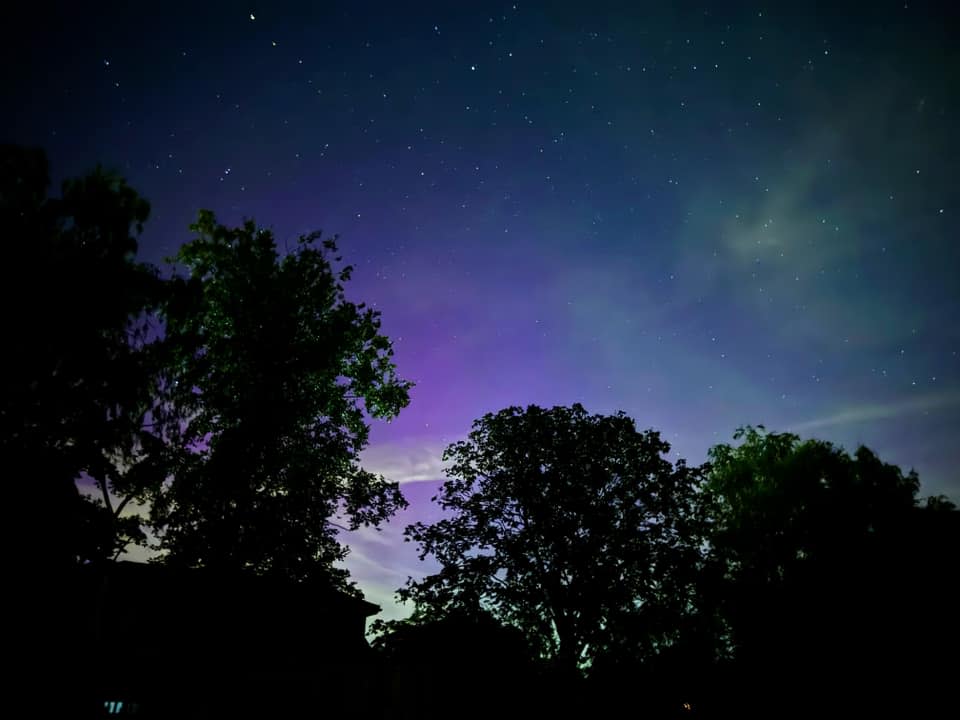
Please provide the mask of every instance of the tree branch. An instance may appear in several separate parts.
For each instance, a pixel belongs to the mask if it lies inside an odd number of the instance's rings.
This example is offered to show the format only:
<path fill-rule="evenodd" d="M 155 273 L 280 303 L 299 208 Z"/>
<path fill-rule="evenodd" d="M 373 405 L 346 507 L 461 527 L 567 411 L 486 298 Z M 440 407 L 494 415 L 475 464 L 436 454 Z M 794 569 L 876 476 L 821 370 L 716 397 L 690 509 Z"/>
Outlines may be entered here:
<path fill-rule="evenodd" d="M 114 515 L 115 518 L 119 518 L 122 511 L 128 503 L 132 498 L 132 495 L 126 495 L 122 500 L 115 510 Z"/>
<path fill-rule="evenodd" d="M 115 516 L 115 513 L 105 478 L 97 478 L 97 484 L 100 489 L 105 505 L 111 514 Z"/>

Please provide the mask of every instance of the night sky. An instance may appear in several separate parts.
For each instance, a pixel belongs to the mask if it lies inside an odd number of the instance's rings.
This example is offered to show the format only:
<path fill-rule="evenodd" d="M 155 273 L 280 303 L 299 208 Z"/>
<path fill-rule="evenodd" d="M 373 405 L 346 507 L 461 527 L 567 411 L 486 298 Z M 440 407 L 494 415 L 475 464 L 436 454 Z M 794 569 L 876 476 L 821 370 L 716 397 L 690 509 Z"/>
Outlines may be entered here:
<path fill-rule="evenodd" d="M 510 405 L 583 403 L 591 412 L 623 411 L 662 433 L 678 456 L 702 463 L 707 449 L 747 422 L 876 450 L 883 459 L 920 472 L 922 491 L 960 497 L 960 309 L 958 205 L 960 26 L 938 3 L 900 2 L 837 3 L 383 3 L 119 3 L 4 17 L 4 108 L 0 140 L 45 147 L 57 178 L 85 173 L 99 162 L 122 173 L 153 205 L 140 255 L 157 263 L 191 237 L 187 227 L 202 206 L 232 224 L 247 216 L 274 229 L 282 247 L 314 228 L 338 234 L 345 259 L 357 266 L 347 294 L 380 308 L 401 375 L 416 382 L 411 403 L 393 423 L 374 426 L 366 466 L 403 482 L 411 507 L 382 531 L 355 536 L 349 566 L 368 597 L 396 615 L 390 595 L 407 577 L 427 570 L 399 537 L 406 522 L 436 515 L 428 502 L 442 476 L 440 453 L 484 413 Z"/>

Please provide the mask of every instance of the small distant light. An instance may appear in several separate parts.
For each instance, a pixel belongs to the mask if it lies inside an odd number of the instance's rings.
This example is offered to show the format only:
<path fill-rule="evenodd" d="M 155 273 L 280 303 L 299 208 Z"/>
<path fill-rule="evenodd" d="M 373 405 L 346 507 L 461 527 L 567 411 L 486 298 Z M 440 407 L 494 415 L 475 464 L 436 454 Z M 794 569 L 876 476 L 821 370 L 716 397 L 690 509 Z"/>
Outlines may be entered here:
<path fill-rule="evenodd" d="M 683 703 L 683 709 L 687 711 L 689 711 L 692 709 L 690 703 Z"/>

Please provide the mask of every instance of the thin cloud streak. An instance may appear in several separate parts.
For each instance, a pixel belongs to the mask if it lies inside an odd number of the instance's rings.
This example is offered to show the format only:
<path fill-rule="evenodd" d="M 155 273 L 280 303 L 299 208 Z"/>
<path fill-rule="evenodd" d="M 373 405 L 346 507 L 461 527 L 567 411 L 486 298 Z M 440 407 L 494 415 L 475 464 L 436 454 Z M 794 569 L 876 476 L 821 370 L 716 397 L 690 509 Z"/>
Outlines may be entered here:
<path fill-rule="evenodd" d="M 866 422 L 891 419 L 907 415 L 954 407 L 960 404 L 960 391 L 940 394 L 930 394 L 897 402 L 866 404 L 841 410 L 829 415 L 804 421 L 788 426 L 788 430 L 798 432 L 834 426 L 849 425 Z"/>

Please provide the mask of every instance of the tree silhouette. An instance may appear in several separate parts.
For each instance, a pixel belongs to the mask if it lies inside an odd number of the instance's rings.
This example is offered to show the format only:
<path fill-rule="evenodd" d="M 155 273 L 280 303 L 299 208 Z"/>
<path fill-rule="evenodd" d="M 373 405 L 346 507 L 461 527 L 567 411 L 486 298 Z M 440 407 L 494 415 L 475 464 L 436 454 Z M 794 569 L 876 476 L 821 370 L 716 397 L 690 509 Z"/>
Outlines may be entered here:
<path fill-rule="evenodd" d="M 171 479 L 154 490 L 151 515 L 168 562 L 188 566 L 242 569 L 296 579 L 325 578 L 346 590 L 347 572 L 332 566 L 348 552 L 337 540 L 336 514 L 344 515 L 350 528 L 378 524 L 406 503 L 397 485 L 361 469 L 356 458 L 368 439 L 367 417 L 391 418 L 408 403 L 409 383 L 396 377 L 389 340 L 379 333 L 379 313 L 346 300 L 343 287 L 353 268 L 340 266 L 334 238 L 320 241 L 318 232 L 301 238 L 295 250 L 281 257 L 272 234 L 248 221 L 236 229 L 217 224 L 213 213 L 202 210 L 193 228 L 198 237 L 182 247 L 174 260 L 186 273 L 176 275 L 162 314 L 166 324 L 166 368 L 162 404 L 178 422 L 171 427 L 173 452 Z"/>
<path fill-rule="evenodd" d="M 2 285 L 6 366 L 0 399 L 0 464 L 8 472 L 17 467 L 34 479 L 17 487 L 27 495 L 14 507 L 43 506 L 47 523 L 32 538 L 32 555 L 58 567 L 112 556 L 129 542 L 143 539 L 137 518 L 124 516 L 125 499 L 114 505 L 113 496 L 126 493 L 128 475 L 143 458 L 141 436 L 151 403 L 151 379 L 155 371 L 147 315 L 157 306 L 164 288 L 155 268 L 135 260 L 139 236 L 150 206 L 120 178 L 99 168 L 85 177 L 64 181 L 61 198 L 48 198 L 49 170 L 43 151 L 6 145 L 0 152 L 0 224 L 4 229 L 10 272 Z M 101 497 L 95 501 L 80 495 L 74 482 L 84 474 L 95 482 Z"/>
<path fill-rule="evenodd" d="M 572 673 L 608 653 L 622 652 L 626 643 L 633 654 L 651 653 L 670 641 L 678 617 L 688 611 L 690 570 L 700 559 L 692 505 L 700 473 L 679 461 L 675 467 L 662 456 L 670 449 L 655 431 L 637 432 L 633 420 L 621 413 L 612 416 L 590 415 L 578 404 L 568 407 L 511 407 L 477 420 L 467 439 L 449 446 L 443 457 L 451 463 L 438 501 L 451 516 L 429 526 L 419 522 L 407 528 L 406 537 L 420 544 L 421 558 L 431 554 L 440 562 L 441 570 L 398 591 L 401 599 L 414 601 L 418 613 L 436 618 L 456 612 L 488 612 L 497 620 L 521 630 L 534 650 L 564 672 Z"/>
<path fill-rule="evenodd" d="M 768 714 L 771 704 L 797 712 L 824 710 L 859 712 L 889 710 L 897 701 L 911 706 L 907 680 L 924 681 L 915 670 L 924 666 L 928 679 L 934 677 L 929 660 L 952 644 L 931 644 L 929 634 L 918 633 L 917 614 L 935 609 L 944 590 L 944 548 L 957 548 L 957 536 L 948 534 L 949 522 L 934 524 L 933 520 L 957 514 L 948 503 L 936 498 L 922 510 L 917 505 L 918 477 L 883 462 L 870 450 L 861 446 L 852 456 L 827 442 L 747 426 L 734 434 L 740 445 L 718 445 L 710 451 L 711 466 L 704 496 L 712 512 L 711 554 L 719 569 L 713 595 L 728 625 L 735 652 L 739 694 L 756 714 Z"/>

